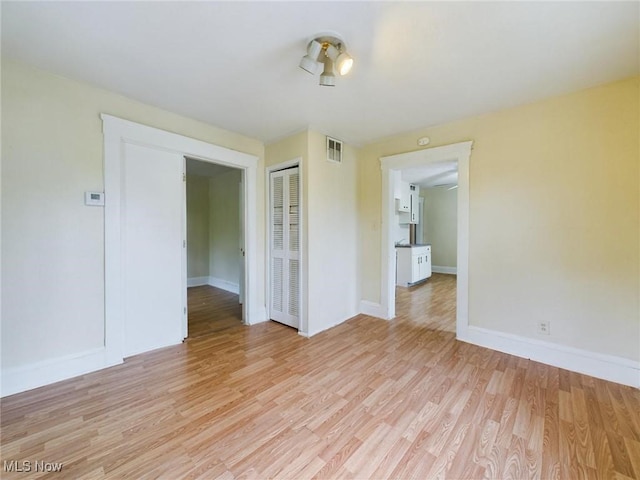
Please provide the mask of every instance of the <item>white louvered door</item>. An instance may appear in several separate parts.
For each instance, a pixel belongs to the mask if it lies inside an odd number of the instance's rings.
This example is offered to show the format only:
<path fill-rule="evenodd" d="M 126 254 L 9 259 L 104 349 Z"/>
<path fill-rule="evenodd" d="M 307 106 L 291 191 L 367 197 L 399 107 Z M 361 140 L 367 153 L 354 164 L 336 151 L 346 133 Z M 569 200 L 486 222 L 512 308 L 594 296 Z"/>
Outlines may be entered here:
<path fill-rule="evenodd" d="M 299 172 L 297 167 L 271 173 L 270 190 L 270 226 L 271 236 L 270 243 L 271 247 L 270 258 L 270 318 L 279 322 L 299 329 L 300 288 L 299 239 Z"/>

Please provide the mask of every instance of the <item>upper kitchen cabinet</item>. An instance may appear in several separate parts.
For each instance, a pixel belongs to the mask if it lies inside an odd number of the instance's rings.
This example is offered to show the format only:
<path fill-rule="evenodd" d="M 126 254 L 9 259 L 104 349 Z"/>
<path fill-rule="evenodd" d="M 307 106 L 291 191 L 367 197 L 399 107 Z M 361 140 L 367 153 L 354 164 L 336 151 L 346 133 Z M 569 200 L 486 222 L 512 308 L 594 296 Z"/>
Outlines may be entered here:
<path fill-rule="evenodd" d="M 396 209 L 398 212 L 410 214 L 411 210 L 411 204 L 410 185 L 406 182 L 400 181 L 396 183 L 396 191 L 395 195 Z"/>
<path fill-rule="evenodd" d="M 417 186 L 402 180 L 401 172 L 397 171 L 394 174 L 394 194 L 396 210 L 399 215 L 399 224 L 417 224 L 419 221 L 419 189 Z"/>
<path fill-rule="evenodd" d="M 410 185 L 410 223 L 415 224 L 419 223 L 419 191 L 418 187 L 414 185 Z"/>
<path fill-rule="evenodd" d="M 401 198 L 400 200 L 396 200 L 397 210 L 399 213 L 399 224 L 417 224 L 419 221 L 419 190 L 417 186 L 403 181 L 403 188 Z"/>

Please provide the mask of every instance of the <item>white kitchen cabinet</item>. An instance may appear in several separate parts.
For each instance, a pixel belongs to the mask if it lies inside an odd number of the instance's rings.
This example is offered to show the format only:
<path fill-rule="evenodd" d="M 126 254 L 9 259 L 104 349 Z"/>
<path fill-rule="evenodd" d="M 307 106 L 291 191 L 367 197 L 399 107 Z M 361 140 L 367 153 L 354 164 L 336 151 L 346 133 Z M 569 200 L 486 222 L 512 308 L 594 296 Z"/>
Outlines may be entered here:
<path fill-rule="evenodd" d="M 399 213 L 399 224 L 415 224 L 419 223 L 419 187 L 405 182 L 403 186 L 402 197 L 400 200 L 396 200 L 396 208 Z"/>
<path fill-rule="evenodd" d="M 411 213 L 411 198 L 410 185 L 406 182 L 400 182 L 400 191 L 399 198 L 396 198 L 396 210 L 401 213 Z"/>
<path fill-rule="evenodd" d="M 397 256 L 396 285 L 406 287 L 426 279 L 432 275 L 431 266 L 431 245 L 417 245 L 409 247 L 400 247 L 396 248 Z"/>
<path fill-rule="evenodd" d="M 410 188 L 412 188 L 410 192 L 410 213 L 411 217 L 410 222 L 411 224 L 415 224 L 419 223 L 419 190 L 417 186 L 411 184 Z"/>
<path fill-rule="evenodd" d="M 402 199 L 397 199 L 395 200 L 396 204 L 396 209 L 398 213 L 409 214 L 410 214 L 410 204 L 409 202 L 405 202 L 404 203 Z M 402 221 L 399 223 L 407 223 Z"/>

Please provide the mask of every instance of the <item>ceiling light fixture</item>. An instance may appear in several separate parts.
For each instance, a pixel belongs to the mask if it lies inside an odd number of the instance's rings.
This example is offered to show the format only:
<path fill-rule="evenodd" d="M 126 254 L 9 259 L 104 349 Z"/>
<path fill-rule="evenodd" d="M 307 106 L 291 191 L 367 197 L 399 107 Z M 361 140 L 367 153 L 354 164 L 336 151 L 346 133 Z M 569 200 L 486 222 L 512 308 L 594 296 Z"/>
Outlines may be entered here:
<path fill-rule="evenodd" d="M 320 76 L 319 83 L 322 86 L 335 86 L 334 62 L 328 57 L 324 59 L 324 70 Z"/>
<path fill-rule="evenodd" d="M 314 40 L 309 43 L 307 50 L 307 54 L 302 58 L 299 66 L 304 70 L 314 75 L 318 73 L 322 67 L 322 63 L 317 60 L 322 49 L 322 44 Z"/>
<path fill-rule="evenodd" d="M 338 34 L 333 32 L 318 34 L 307 44 L 307 54 L 301 59 L 299 67 L 311 74 L 316 75 L 322 70 L 319 82 L 320 86 L 335 86 L 335 72 L 342 76 L 347 74 L 351 69 L 354 60 L 346 51 L 346 47 L 344 42 Z"/>

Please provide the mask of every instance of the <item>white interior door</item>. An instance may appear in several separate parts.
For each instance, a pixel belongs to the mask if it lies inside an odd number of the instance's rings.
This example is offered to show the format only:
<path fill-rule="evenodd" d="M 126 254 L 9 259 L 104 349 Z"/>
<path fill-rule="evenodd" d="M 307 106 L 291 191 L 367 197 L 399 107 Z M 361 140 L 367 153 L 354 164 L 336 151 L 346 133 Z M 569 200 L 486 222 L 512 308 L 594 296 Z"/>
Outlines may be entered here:
<path fill-rule="evenodd" d="M 183 177 L 184 160 L 182 155 L 137 145 L 125 144 L 123 168 L 124 187 L 122 191 L 123 212 L 122 227 L 124 254 L 124 357 L 182 342 L 185 314 L 183 275 L 183 253 L 185 245 L 184 218 L 185 206 Z"/>
<path fill-rule="evenodd" d="M 270 318 L 279 322 L 299 329 L 300 281 L 299 234 L 299 168 L 292 168 L 271 173 L 270 184 L 270 230 L 271 234 L 270 271 Z"/>

